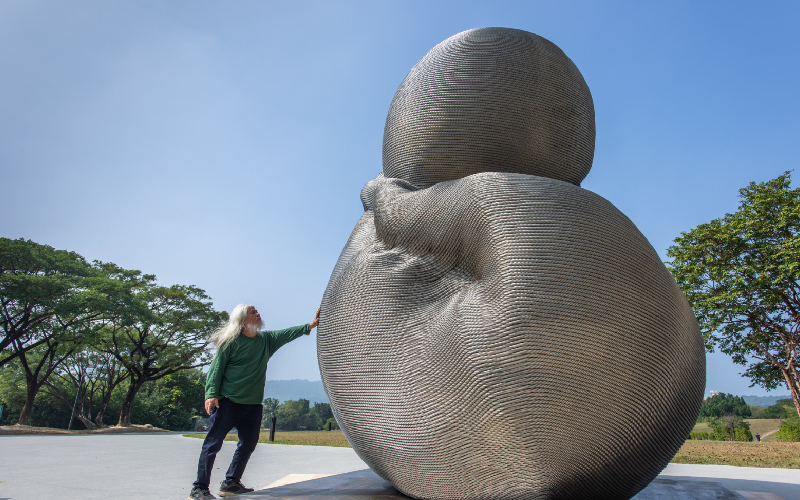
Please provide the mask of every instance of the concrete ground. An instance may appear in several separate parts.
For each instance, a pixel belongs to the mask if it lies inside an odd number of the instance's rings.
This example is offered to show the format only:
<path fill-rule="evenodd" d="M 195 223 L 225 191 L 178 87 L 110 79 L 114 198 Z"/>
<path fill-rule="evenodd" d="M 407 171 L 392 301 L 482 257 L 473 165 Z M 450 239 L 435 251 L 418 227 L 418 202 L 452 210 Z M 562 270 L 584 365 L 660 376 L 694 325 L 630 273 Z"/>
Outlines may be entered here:
<path fill-rule="evenodd" d="M 65 436 L 0 436 L 0 500 L 62 500 L 69 499 L 92 500 L 135 500 L 186 499 L 195 478 L 202 440 L 171 433 L 150 434 L 87 435 Z M 259 444 L 252 456 L 242 480 L 248 487 L 261 488 L 291 473 L 338 474 L 367 468 L 350 448 L 317 447 Z M 210 489 L 215 492 L 230 462 L 236 443 L 226 441 L 217 456 Z"/>
<path fill-rule="evenodd" d="M 800 500 L 800 469 L 780 469 L 740 467 L 717 465 L 669 464 L 659 476 L 660 478 L 704 480 L 717 482 L 734 491 L 763 492 L 776 495 L 786 500 Z"/>
<path fill-rule="evenodd" d="M 0 500 L 124 499 L 128 500 L 185 499 L 195 477 L 197 458 L 203 441 L 176 434 L 147 434 L 54 436 L 0 436 Z M 260 489 L 290 474 L 338 474 L 365 469 L 365 465 L 350 448 L 271 445 L 261 444 L 254 453 L 243 478 L 243 484 Z M 718 481 L 730 489 L 770 493 L 786 500 L 800 500 L 800 470 L 744 468 L 726 466 L 669 464 L 660 478 Z M 218 455 L 212 480 L 212 492 L 223 478 L 236 443 L 226 442 Z"/>

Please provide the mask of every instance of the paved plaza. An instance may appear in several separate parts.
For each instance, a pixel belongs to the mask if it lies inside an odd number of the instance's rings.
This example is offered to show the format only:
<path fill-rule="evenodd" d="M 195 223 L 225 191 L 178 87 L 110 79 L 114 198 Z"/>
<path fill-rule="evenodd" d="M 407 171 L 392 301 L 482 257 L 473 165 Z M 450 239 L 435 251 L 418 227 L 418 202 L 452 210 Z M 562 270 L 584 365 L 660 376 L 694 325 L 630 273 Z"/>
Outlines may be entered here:
<path fill-rule="evenodd" d="M 0 436 L 0 500 L 62 500 L 67 499 L 182 500 L 186 498 L 195 475 L 197 460 L 202 441 L 177 434 L 145 434 L 52 436 Z M 260 489 L 291 474 L 316 475 L 339 474 L 366 469 L 365 465 L 350 448 L 343 448 L 260 444 L 252 456 L 243 480 L 244 484 Z M 800 470 L 743 468 L 726 466 L 670 464 L 660 476 L 667 479 L 716 481 L 733 490 L 770 493 L 786 500 L 800 500 Z M 223 478 L 236 444 L 227 441 L 218 455 L 212 480 L 212 492 Z"/>

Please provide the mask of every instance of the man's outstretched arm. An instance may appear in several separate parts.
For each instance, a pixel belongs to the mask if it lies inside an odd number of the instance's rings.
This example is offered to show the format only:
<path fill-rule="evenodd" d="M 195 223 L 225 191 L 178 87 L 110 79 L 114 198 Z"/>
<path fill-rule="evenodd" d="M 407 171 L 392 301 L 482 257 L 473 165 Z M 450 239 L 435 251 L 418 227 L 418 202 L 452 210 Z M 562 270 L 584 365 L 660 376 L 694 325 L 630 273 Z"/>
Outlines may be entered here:
<path fill-rule="evenodd" d="M 269 354 L 272 355 L 282 346 L 303 335 L 309 334 L 311 330 L 317 326 L 319 322 L 320 309 L 318 308 L 313 320 L 308 324 L 281 330 L 267 332 L 269 343 Z"/>

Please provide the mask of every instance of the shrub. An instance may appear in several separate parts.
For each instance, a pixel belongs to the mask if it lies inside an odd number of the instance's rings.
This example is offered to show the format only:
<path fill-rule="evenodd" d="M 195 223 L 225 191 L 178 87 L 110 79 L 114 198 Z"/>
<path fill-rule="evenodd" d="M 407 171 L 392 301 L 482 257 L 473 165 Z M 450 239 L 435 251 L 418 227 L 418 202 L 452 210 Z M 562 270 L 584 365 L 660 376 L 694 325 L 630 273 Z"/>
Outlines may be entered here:
<path fill-rule="evenodd" d="M 742 427 L 734 428 L 734 441 L 753 441 L 753 436 L 750 430 Z"/>
<path fill-rule="evenodd" d="M 787 419 L 782 423 L 779 430 L 776 434 L 777 440 L 785 442 L 800 442 L 800 418 Z"/>
<path fill-rule="evenodd" d="M 709 440 L 711 435 L 707 432 L 691 432 L 690 435 L 690 439 L 695 440 Z"/>
<path fill-rule="evenodd" d="M 749 429 L 749 424 L 740 417 L 732 414 L 728 414 L 717 418 L 711 418 L 708 423 L 713 429 L 713 436 L 709 439 L 723 441 L 752 441 L 753 437 Z"/>

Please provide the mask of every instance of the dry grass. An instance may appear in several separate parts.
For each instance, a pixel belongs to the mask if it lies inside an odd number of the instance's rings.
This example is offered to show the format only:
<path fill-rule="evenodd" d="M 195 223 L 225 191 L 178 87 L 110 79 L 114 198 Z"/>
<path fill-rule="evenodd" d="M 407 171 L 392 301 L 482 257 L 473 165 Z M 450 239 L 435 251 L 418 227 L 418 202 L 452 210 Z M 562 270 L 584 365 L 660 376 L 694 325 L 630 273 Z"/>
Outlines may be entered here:
<path fill-rule="evenodd" d="M 700 464 L 714 464 L 751 467 L 784 468 L 800 469 L 800 443 L 756 442 L 693 441 L 689 439 L 671 461 L 675 463 Z"/>
<path fill-rule="evenodd" d="M 711 432 L 714 430 L 705 422 L 700 422 L 695 425 L 691 432 Z"/>
<path fill-rule="evenodd" d="M 0 426 L 0 435 L 66 435 L 89 434 L 111 434 L 136 433 L 170 432 L 159 428 L 148 425 L 132 425 L 128 427 L 111 426 L 92 430 L 69 430 L 57 428 L 27 426 L 17 424 L 8 426 Z"/>
<path fill-rule="evenodd" d="M 775 433 L 780 429 L 781 419 L 746 419 L 746 421 L 750 423 L 750 430 L 754 437 L 757 433 L 762 436 L 762 441 L 775 442 Z"/>
<path fill-rule="evenodd" d="M 259 443 L 272 444 L 302 445 L 344 447 L 351 447 L 341 431 L 277 431 L 275 434 L 275 440 L 273 444 L 268 442 L 269 432 L 260 432 Z M 235 434 L 229 434 L 225 440 L 228 441 L 238 441 L 238 436 Z M 187 437 L 204 438 L 206 434 L 188 434 Z"/>
<path fill-rule="evenodd" d="M 284 432 L 276 431 L 274 444 L 306 445 L 344 447 L 351 447 L 345 438 L 341 431 L 286 431 Z M 259 439 L 259 443 L 268 443 L 269 432 L 261 432 Z"/>
<path fill-rule="evenodd" d="M 733 466 L 800 469 L 800 443 L 694 441 L 688 440 L 671 461 L 675 463 L 733 465 Z M 341 431 L 306 431 L 284 432 L 277 431 L 275 444 L 327 446 L 349 447 Z M 766 420 L 760 422 L 751 420 L 751 428 L 757 433 L 778 428 L 774 422 Z M 261 432 L 259 442 L 268 443 L 268 432 Z M 231 434 L 225 440 L 238 441 L 236 434 Z M 192 434 L 187 437 L 204 438 L 206 434 Z"/>

